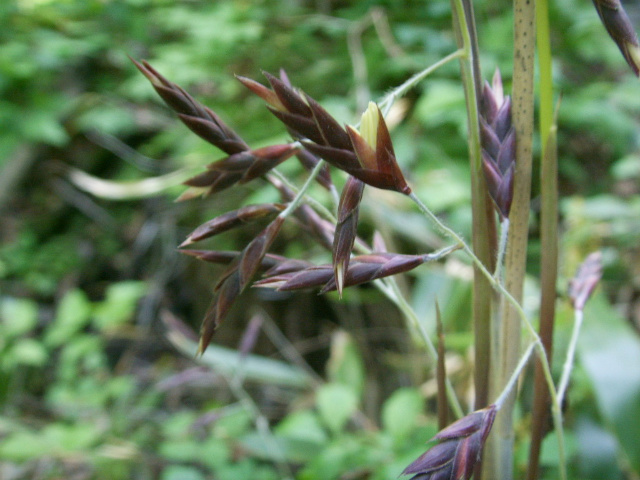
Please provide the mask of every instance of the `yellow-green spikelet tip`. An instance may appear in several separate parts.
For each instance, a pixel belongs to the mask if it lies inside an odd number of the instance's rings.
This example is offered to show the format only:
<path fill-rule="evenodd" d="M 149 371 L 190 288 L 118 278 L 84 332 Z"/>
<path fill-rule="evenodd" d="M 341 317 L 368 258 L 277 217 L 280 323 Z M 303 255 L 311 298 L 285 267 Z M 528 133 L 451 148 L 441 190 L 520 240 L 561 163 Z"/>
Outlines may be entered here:
<path fill-rule="evenodd" d="M 634 64 L 635 65 L 635 69 L 636 71 L 640 70 L 640 47 L 638 46 L 628 42 L 627 45 L 629 56 Z"/>
<path fill-rule="evenodd" d="M 360 134 L 370 147 L 375 150 L 377 142 L 377 134 L 379 119 L 379 110 L 375 102 L 370 101 L 366 110 L 361 117 Z"/>

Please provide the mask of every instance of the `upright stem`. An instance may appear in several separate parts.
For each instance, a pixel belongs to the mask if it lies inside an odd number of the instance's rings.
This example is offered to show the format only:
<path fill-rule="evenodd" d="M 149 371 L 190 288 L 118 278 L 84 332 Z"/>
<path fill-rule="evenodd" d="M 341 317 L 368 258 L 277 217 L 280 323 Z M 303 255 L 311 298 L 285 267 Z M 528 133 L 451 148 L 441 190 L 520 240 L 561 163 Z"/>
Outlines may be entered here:
<path fill-rule="evenodd" d="M 467 108 L 469 134 L 468 139 L 471 179 L 473 231 L 472 240 L 473 251 L 487 269 L 493 270 L 493 260 L 496 242 L 494 213 L 486 189 L 482 167 L 479 127 L 479 98 L 482 82 L 478 58 L 478 48 L 472 2 L 468 0 L 451 0 L 454 21 L 453 25 L 458 47 L 464 50 L 466 56 L 459 58 Z M 473 318 L 475 341 L 475 371 L 474 378 L 476 398 L 475 409 L 483 408 L 488 404 L 491 339 L 490 333 L 492 288 L 487 279 L 474 266 L 473 301 Z"/>
<path fill-rule="evenodd" d="M 541 235 L 541 273 L 540 277 L 541 289 L 539 334 L 547 355 L 547 359 L 551 362 L 555 313 L 558 251 L 558 208 L 556 128 L 553 111 L 553 90 L 548 0 L 538 0 L 536 5 L 537 19 L 537 32 L 540 102 L 540 131 L 543 154 L 541 159 L 540 178 L 542 204 L 540 213 Z M 539 475 L 539 460 L 542 441 L 548 423 L 550 395 L 544 377 L 541 364 L 537 361 L 534 379 L 534 395 L 532 411 L 531 441 L 527 474 L 527 480 L 536 480 Z"/>
<path fill-rule="evenodd" d="M 534 88 L 535 20 L 535 2 L 530 0 L 514 0 L 514 64 L 512 95 L 512 117 L 516 135 L 516 156 L 514 186 L 514 196 L 510 212 L 510 228 L 505 261 L 505 289 L 521 304 L 523 284 L 526 272 L 526 252 L 528 240 L 528 225 L 530 202 L 534 113 Z M 513 408 L 515 401 L 515 392 L 512 392 L 506 400 L 496 420 L 489 442 L 489 453 L 486 458 L 491 461 L 492 478 L 507 480 L 513 479 L 513 445 L 514 441 L 513 418 Z M 493 396 L 503 390 L 520 358 L 520 342 L 521 324 L 519 315 L 510 302 L 502 302 L 501 313 L 499 363 L 496 374 L 491 377 L 495 381 L 492 387 Z"/>

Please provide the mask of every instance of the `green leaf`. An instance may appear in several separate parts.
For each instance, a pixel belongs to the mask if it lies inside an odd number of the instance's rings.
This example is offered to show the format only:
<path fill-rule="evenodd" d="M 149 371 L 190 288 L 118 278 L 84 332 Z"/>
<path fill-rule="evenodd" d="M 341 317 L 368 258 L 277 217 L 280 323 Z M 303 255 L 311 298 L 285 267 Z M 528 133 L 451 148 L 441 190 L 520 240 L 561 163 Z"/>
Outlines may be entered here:
<path fill-rule="evenodd" d="M 288 462 L 297 463 L 304 463 L 315 457 L 322 445 L 315 442 L 300 438 L 277 437 L 269 438 L 258 432 L 252 432 L 242 438 L 241 442 L 243 447 L 255 458 L 276 462 L 284 460 Z"/>
<path fill-rule="evenodd" d="M 11 346 L 2 357 L 2 366 L 6 369 L 10 369 L 17 365 L 42 366 L 45 364 L 48 358 L 48 353 L 42 343 L 34 339 L 28 338 L 24 339 L 21 339 Z"/>
<path fill-rule="evenodd" d="M 619 480 L 624 478 L 616 458 L 619 446 L 615 436 L 589 418 L 579 418 L 575 428 L 577 440 L 579 444 L 577 464 L 582 478 L 595 479 L 605 478 L 608 480 Z"/>
<path fill-rule="evenodd" d="M 37 432 L 25 431 L 19 431 L 4 437 L 0 445 L 0 458 L 6 461 L 16 461 L 14 462 L 26 461 L 37 458 L 44 458 L 52 453 L 54 446 L 50 445 L 44 437 L 40 436 Z"/>
<path fill-rule="evenodd" d="M 283 419 L 278 425 L 275 430 L 276 435 L 290 438 L 303 439 L 314 442 L 323 443 L 328 440 L 327 434 L 323 428 L 319 418 L 315 412 L 308 410 L 301 410 L 293 412 Z"/>
<path fill-rule="evenodd" d="M 578 343 L 578 349 L 582 365 L 591 380 L 601 414 L 611 425 L 621 447 L 625 452 L 632 466 L 636 471 L 640 471 L 640 452 L 637 441 L 640 430 L 640 340 L 629 324 L 610 307 L 603 295 L 595 295 L 586 307 L 584 324 Z"/>
<path fill-rule="evenodd" d="M 358 400 L 354 390 L 342 384 L 330 383 L 320 387 L 316 394 L 316 404 L 322 419 L 332 432 L 337 433 L 343 428 L 350 417 L 356 409 Z"/>
<path fill-rule="evenodd" d="M 56 347 L 61 345 L 86 326 L 89 320 L 91 313 L 91 305 L 85 293 L 78 289 L 68 291 L 60 302 L 54 321 L 45 336 L 45 343 L 51 347 Z"/>
<path fill-rule="evenodd" d="M 161 480 L 204 480 L 205 477 L 197 468 L 193 467 L 177 465 L 170 465 L 162 471 Z"/>
<path fill-rule="evenodd" d="M 384 430 L 388 432 L 394 439 L 397 442 L 408 436 L 419 424 L 419 417 L 422 415 L 424 407 L 424 400 L 418 391 L 412 388 L 402 388 L 395 391 L 383 405 L 382 414 L 382 423 Z"/>
<path fill-rule="evenodd" d="M 28 299 L 8 297 L 0 300 L 0 326 L 2 333 L 3 340 L 7 340 L 28 333 L 36 326 L 37 322 L 38 309 L 35 301 Z"/>
<path fill-rule="evenodd" d="M 93 322 L 96 327 L 101 330 L 113 329 L 126 322 L 132 317 L 135 311 L 138 301 L 143 297 L 147 290 L 147 286 L 145 282 L 137 281 L 125 281 L 110 285 L 107 290 L 105 300 L 97 305 L 94 312 L 94 318 Z"/>
<path fill-rule="evenodd" d="M 185 438 L 177 440 L 167 440 L 162 443 L 159 449 L 159 452 L 162 457 L 173 462 L 193 462 L 198 461 L 201 454 L 200 443 L 197 439 L 183 439 Z"/>
<path fill-rule="evenodd" d="M 332 336 L 331 352 L 327 367 L 329 381 L 348 386 L 361 398 L 365 382 L 365 370 L 361 355 L 352 337 L 346 331 L 338 331 Z"/>
<path fill-rule="evenodd" d="M 214 433 L 217 437 L 224 438 L 237 438 L 246 433 L 253 421 L 251 413 L 244 409 L 240 409 L 218 419 L 215 423 L 214 428 Z"/>

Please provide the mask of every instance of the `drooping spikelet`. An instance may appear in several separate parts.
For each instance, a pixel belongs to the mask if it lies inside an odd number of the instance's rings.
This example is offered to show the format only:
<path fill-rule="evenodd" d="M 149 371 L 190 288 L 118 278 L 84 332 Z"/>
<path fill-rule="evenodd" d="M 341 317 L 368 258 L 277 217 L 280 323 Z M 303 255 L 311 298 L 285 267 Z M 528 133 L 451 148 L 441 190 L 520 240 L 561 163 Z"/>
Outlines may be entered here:
<path fill-rule="evenodd" d="M 620 0 L 593 0 L 594 5 L 602 22 L 610 36 L 614 40 L 624 57 L 627 63 L 631 68 L 636 76 L 640 76 L 640 46 L 636 32 Z"/>

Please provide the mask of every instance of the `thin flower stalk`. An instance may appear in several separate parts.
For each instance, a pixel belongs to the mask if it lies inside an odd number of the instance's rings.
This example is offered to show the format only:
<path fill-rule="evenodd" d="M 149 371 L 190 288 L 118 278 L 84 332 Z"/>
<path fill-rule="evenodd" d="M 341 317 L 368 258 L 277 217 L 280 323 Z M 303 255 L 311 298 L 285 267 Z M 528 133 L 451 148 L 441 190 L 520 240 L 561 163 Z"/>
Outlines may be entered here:
<path fill-rule="evenodd" d="M 558 400 L 562 406 L 567 389 L 573 365 L 578 338 L 583 320 L 583 313 L 584 307 L 602 277 L 602 260 L 600 252 L 594 252 L 588 256 L 578 269 L 576 274 L 569 284 L 569 297 L 575 312 L 574 324 L 571 337 L 567 351 L 566 358 L 558 388 Z"/>

